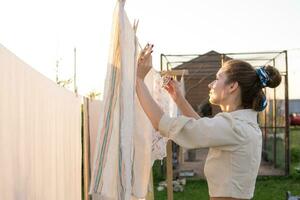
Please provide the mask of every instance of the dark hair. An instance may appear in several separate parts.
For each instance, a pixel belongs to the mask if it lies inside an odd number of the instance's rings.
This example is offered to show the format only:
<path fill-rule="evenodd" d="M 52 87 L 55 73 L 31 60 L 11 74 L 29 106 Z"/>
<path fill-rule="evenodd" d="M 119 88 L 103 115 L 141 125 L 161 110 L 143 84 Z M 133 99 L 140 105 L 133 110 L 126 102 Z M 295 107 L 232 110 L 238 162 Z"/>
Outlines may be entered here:
<path fill-rule="evenodd" d="M 238 82 L 241 89 L 241 98 L 243 108 L 247 109 L 251 108 L 256 111 L 262 111 L 263 109 L 262 105 L 265 98 L 266 98 L 264 93 L 262 89 L 264 87 L 260 81 L 259 77 L 257 74 L 255 69 L 248 63 L 244 61 L 238 60 L 233 60 L 226 61 L 223 66 L 224 71 L 227 76 L 227 83 Z M 281 76 L 278 70 L 274 67 L 267 65 L 269 66 L 264 66 L 264 68 L 269 77 L 269 79 L 266 84 L 266 87 L 274 88 L 278 86 L 281 82 Z"/>

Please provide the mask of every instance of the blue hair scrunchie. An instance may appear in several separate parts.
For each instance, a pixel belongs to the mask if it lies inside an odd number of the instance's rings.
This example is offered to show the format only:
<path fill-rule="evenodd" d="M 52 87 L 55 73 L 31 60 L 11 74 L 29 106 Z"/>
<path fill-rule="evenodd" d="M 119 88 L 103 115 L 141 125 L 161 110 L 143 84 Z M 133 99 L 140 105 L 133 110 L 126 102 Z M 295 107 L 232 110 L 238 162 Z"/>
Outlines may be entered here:
<path fill-rule="evenodd" d="M 268 74 L 264 68 L 265 67 L 258 67 L 260 68 L 256 69 L 256 73 L 258 76 L 260 80 L 261 85 L 264 87 L 268 86 L 267 85 L 267 83 L 270 79 Z M 263 96 L 262 103 L 261 102 L 261 107 L 260 111 L 263 111 L 267 106 L 267 100 L 265 96 Z"/>
<path fill-rule="evenodd" d="M 260 109 L 261 107 L 260 111 L 263 111 L 267 106 L 267 100 L 265 96 L 263 96 L 262 103 L 261 102 L 261 106 Z"/>
<path fill-rule="evenodd" d="M 261 85 L 264 87 L 268 86 L 267 85 L 267 83 L 270 79 L 268 74 L 264 68 L 265 67 L 258 67 L 260 68 L 256 69 L 256 73 L 258 76 L 260 80 Z"/>

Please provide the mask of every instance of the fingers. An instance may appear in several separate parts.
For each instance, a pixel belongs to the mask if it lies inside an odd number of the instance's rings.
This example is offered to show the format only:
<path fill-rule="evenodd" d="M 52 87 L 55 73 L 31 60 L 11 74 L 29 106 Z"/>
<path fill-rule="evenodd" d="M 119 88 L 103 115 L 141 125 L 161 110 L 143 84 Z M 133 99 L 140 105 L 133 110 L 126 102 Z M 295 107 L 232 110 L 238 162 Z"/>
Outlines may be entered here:
<path fill-rule="evenodd" d="M 168 89 L 172 89 L 170 83 L 170 82 L 173 78 L 170 76 L 167 75 L 163 77 L 162 80 L 162 88 Z"/>
<path fill-rule="evenodd" d="M 168 75 L 162 77 L 162 85 L 163 87 L 168 84 L 170 80 L 170 76 L 166 76 Z"/>
<path fill-rule="evenodd" d="M 180 83 L 177 81 L 172 79 L 169 84 L 170 84 L 175 88 L 179 88 L 180 87 Z"/>
<path fill-rule="evenodd" d="M 155 45 L 151 44 L 148 43 L 140 53 L 138 61 L 138 63 L 140 63 L 145 60 L 149 58 L 150 57 L 152 52 L 153 52 L 153 48 L 154 46 Z"/>
<path fill-rule="evenodd" d="M 172 86 L 168 85 L 165 85 L 162 87 L 170 93 L 172 93 L 173 89 Z"/>
<path fill-rule="evenodd" d="M 155 45 L 151 44 L 148 43 L 141 52 L 140 55 L 140 57 L 145 57 L 147 55 L 152 53 L 153 52 L 153 48 L 154 46 Z"/>
<path fill-rule="evenodd" d="M 145 52 L 143 55 L 143 59 L 148 59 L 151 55 L 152 51 L 153 52 L 152 48 L 153 50 L 153 45 L 150 45 L 150 44 L 146 47 Z"/>
<path fill-rule="evenodd" d="M 150 54 L 154 51 L 153 50 L 154 45 L 153 44 L 149 44 L 149 42 L 147 46 L 146 54 Z"/>
<path fill-rule="evenodd" d="M 149 42 L 140 53 L 140 57 L 143 57 L 145 54 L 149 45 Z"/>
<path fill-rule="evenodd" d="M 147 54 L 150 52 L 150 54 L 154 46 L 155 45 L 151 44 L 147 43 L 147 44 L 144 48 L 140 53 L 140 57 L 146 56 L 144 55 Z"/>

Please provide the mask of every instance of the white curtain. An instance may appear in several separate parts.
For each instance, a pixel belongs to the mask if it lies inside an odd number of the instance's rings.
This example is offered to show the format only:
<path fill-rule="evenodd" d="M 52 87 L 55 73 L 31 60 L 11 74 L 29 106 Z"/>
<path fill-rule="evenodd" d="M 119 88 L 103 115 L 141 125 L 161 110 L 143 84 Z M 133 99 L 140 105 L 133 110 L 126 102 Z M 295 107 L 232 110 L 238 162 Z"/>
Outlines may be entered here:
<path fill-rule="evenodd" d="M 0 44 L 0 64 L 1 68 L 0 79 L 0 162 L 0 199 L 7 200 L 34 200 L 32 199 L 41 200 L 72 200 L 81 199 L 81 100 L 71 92 L 59 87 L 53 82 L 34 70 L 29 66 Z"/>

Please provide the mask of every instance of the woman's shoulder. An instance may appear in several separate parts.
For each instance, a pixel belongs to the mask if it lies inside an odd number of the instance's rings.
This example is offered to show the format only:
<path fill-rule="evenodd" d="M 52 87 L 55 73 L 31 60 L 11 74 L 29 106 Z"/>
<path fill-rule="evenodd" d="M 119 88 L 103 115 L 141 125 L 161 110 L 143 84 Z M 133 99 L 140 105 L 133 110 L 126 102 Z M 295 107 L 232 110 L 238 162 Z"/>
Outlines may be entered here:
<path fill-rule="evenodd" d="M 245 142 L 249 136 L 253 135 L 253 131 L 259 133 L 260 131 L 257 119 L 257 114 L 259 113 L 251 109 L 242 109 L 232 112 L 222 112 L 216 115 L 216 116 L 224 118 L 230 119 L 232 128 L 234 133 L 244 138 Z"/>
<path fill-rule="evenodd" d="M 235 120 L 238 120 L 251 123 L 257 124 L 258 121 L 257 120 L 258 112 L 257 112 L 252 109 L 241 109 L 239 110 L 238 110 L 230 112 L 221 112 L 216 115 L 217 116 L 231 117 L 232 118 Z"/>

